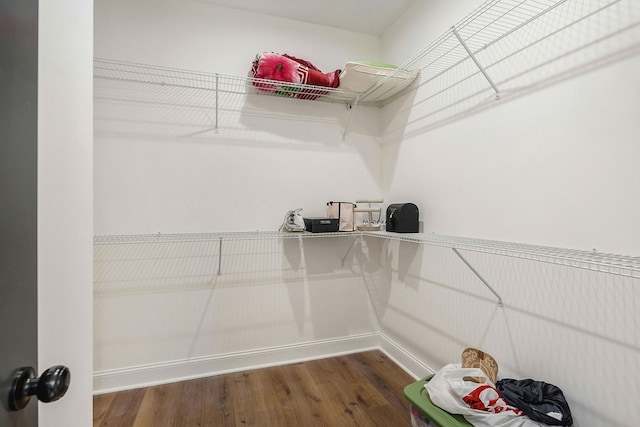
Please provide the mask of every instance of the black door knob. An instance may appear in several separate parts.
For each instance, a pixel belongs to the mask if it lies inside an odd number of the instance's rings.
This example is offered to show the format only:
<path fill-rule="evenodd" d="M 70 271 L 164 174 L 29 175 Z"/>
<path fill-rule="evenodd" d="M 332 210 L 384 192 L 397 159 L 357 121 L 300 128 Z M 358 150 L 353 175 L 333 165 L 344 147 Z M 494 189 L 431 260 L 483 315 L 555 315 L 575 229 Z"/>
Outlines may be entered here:
<path fill-rule="evenodd" d="M 70 382 L 70 372 L 68 368 L 61 365 L 57 365 L 45 370 L 39 378 L 36 378 L 35 370 L 31 367 L 24 367 L 16 371 L 12 381 L 11 388 L 9 392 L 9 408 L 13 411 L 17 411 L 22 409 L 29 403 L 31 396 L 36 395 L 38 399 L 43 402 L 50 402 L 55 401 L 63 397 L 68 389 Z"/>

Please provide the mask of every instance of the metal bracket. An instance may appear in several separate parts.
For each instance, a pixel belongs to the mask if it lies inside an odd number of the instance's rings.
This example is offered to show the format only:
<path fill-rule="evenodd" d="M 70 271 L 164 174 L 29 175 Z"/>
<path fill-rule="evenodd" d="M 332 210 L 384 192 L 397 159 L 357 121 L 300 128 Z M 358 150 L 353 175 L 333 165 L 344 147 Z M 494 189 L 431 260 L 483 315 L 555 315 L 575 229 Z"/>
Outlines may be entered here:
<path fill-rule="evenodd" d="M 486 71 L 472 52 L 459 34 L 455 27 L 451 27 L 453 33 L 456 37 L 469 56 L 474 62 L 480 71 L 484 76 L 496 93 L 496 100 L 500 99 L 500 92 L 498 88 Z"/>
<path fill-rule="evenodd" d="M 454 252 L 467 266 L 478 278 L 497 298 L 498 302 L 498 306 L 502 308 L 503 306 L 503 301 L 501 297 L 478 272 L 462 255 L 455 247 L 451 249 L 454 251 Z"/>
<path fill-rule="evenodd" d="M 358 95 L 352 105 L 351 103 L 347 104 L 347 108 L 351 111 L 346 125 L 343 133 L 342 140 L 345 141 L 352 119 L 360 98 L 360 95 Z"/>
<path fill-rule="evenodd" d="M 217 275 L 220 276 L 222 275 L 221 265 L 222 261 L 222 243 L 223 239 L 221 236 L 219 239 L 219 245 L 218 264 L 218 270 Z"/>
<path fill-rule="evenodd" d="M 344 255 L 341 260 L 341 266 L 344 267 L 345 265 L 346 258 L 347 258 L 353 248 L 358 237 L 363 237 L 360 235 L 355 235 L 352 240 Z"/>
<path fill-rule="evenodd" d="M 215 110 L 215 133 L 218 134 L 219 132 L 219 76 L 217 73 L 215 76 L 215 105 L 216 103 Z"/>

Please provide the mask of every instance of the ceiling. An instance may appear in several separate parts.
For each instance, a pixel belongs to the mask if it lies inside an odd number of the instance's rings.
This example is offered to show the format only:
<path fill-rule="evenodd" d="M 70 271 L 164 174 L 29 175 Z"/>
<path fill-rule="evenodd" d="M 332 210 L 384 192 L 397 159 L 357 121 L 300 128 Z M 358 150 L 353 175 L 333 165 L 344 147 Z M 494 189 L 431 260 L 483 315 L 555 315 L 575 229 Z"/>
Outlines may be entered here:
<path fill-rule="evenodd" d="M 285 18 L 358 32 L 376 35 L 380 35 L 408 9 L 410 5 L 419 0 L 201 0 L 211 4 L 238 9 Z"/>

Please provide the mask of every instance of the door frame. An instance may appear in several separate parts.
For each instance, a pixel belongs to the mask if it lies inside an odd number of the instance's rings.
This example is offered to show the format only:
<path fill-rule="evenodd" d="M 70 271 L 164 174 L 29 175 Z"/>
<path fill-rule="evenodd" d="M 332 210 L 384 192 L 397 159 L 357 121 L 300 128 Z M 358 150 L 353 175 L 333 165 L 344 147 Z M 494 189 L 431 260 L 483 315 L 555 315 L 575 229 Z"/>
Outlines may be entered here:
<path fill-rule="evenodd" d="M 71 372 L 70 388 L 61 400 L 47 404 L 39 403 L 39 427 L 85 427 L 92 424 L 93 316 L 93 41 L 93 1 L 81 0 L 39 0 L 38 99 L 38 353 L 38 373 L 51 366 L 61 364 L 68 366 Z"/>

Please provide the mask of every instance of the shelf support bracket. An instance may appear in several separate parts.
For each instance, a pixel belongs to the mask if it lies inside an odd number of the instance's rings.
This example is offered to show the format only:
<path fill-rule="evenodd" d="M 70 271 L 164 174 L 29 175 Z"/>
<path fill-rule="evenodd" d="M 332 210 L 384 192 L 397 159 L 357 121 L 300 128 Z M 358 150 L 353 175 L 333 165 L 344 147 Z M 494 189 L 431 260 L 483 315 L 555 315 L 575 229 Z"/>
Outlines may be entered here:
<path fill-rule="evenodd" d="M 218 118 L 219 114 L 219 76 L 217 73 L 215 76 L 215 134 L 219 134 L 219 122 Z"/>
<path fill-rule="evenodd" d="M 469 56 L 474 62 L 480 71 L 492 87 L 496 94 L 495 98 L 496 100 L 500 99 L 500 92 L 498 88 L 489 75 L 485 69 L 480 63 L 458 32 L 455 27 L 451 27 L 453 33 L 456 37 L 461 45 L 465 50 Z"/>
<path fill-rule="evenodd" d="M 218 263 L 218 268 L 217 275 L 220 276 L 222 275 L 221 262 L 222 264 L 222 243 L 223 239 L 221 236 L 219 239 L 219 244 Z"/>
<path fill-rule="evenodd" d="M 346 140 L 346 136 L 348 132 L 354 113 L 359 101 L 360 95 L 358 95 L 355 100 L 353 104 L 347 104 L 347 108 L 351 110 L 348 120 L 343 133 L 342 140 L 344 141 Z"/>
<path fill-rule="evenodd" d="M 501 309 L 503 306 L 503 301 L 501 297 L 491 286 L 479 273 L 463 256 L 455 247 L 451 249 L 454 251 L 454 252 L 465 264 L 478 278 L 496 297 L 498 302 L 498 305 Z"/>
<path fill-rule="evenodd" d="M 358 238 L 358 237 L 362 238 L 360 237 L 362 236 L 354 235 L 352 240 L 344 255 L 341 260 L 341 266 L 344 267 L 347 258 L 354 246 L 356 241 Z"/>

